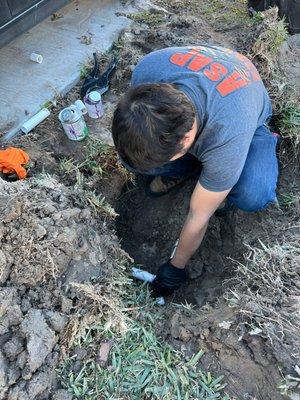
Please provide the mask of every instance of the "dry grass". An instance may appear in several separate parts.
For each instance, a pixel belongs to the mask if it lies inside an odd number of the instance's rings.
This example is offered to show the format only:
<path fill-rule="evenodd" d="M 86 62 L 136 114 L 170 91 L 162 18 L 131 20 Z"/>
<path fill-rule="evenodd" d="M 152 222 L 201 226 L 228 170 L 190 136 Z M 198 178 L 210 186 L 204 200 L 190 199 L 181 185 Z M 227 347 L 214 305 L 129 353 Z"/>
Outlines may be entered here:
<path fill-rule="evenodd" d="M 113 170 L 119 170 L 121 174 L 124 173 L 121 164 L 119 163 L 117 154 L 114 148 L 108 145 L 103 143 L 101 140 L 93 138 L 89 138 L 85 146 L 84 151 L 84 161 L 78 161 L 71 158 L 65 158 L 61 161 L 60 166 L 61 171 L 69 174 L 78 171 L 78 170 L 83 173 L 90 173 L 99 177 L 103 177 Z"/>
<path fill-rule="evenodd" d="M 98 195 L 94 192 L 90 191 L 86 191 L 85 190 L 84 195 L 88 203 L 91 207 L 96 213 L 101 212 L 109 218 L 111 219 L 115 219 L 118 215 L 112 206 L 108 203 L 103 195 Z"/>
<path fill-rule="evenodd" d="M 144 11 L 140 13 L 134 14 L 124 14 L 126 17 L 138 23 L 144 23 L 150 26 L 156 26 L 160 24 L 165 21 L 165 13 L 161 11 L 155 10 L 151 11 Z"/>
<path fill-rule="evenodd" d="M 260 242 L 260 247 L 254 248 L 248 246 L 249 251 L 243 263 L 237 262 L 237 274 L 230 283 L 234 290 L 230 290 L 227 294 L 227 299 L 237 310 L 243 330 L 250 335 L 258 335 L 265 339 L 272 348 L 273 353 L 279 362 L 286 370 L 290 371 L 294 368 L 299 351 L 300 325 L 299 305 L 300 301 L 300 257 L 299 240 L 287 240 L 280 244 L 279 243 L 267 246 Z M 279 387 L 282 393 L 294 389 L 291 379 L 286 379 Z"/>
<path fill-rule="evenodd" d="M 300 143 L 300 96 L 298 92 L 279 67 L 278 59 L 280 48 L 288 36 L 286 23 L 282 20 L 278 19 L 278 10 L 276 7 L 262 13 L 263 19 L 257 30 L 257 36 L 255 41 L 251 48 L 250 52 L 268 89 L 273 104 L 274 112 L 278 117 L 278 127 L 282 136 L 289 138 L 297 151 Z M 255 35 L 252 32 L 252 37 Z"/>

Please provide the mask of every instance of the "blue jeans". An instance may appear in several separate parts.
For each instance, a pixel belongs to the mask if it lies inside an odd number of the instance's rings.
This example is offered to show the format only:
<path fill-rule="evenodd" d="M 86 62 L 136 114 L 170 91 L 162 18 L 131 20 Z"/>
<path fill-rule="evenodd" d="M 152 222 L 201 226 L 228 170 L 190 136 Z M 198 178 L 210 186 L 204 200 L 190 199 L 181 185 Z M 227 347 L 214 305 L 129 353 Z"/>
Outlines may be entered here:
<path fill-rule="evenodd" d="M 263 125 L 257 129 L 252 140 L 243 170 L 237 183 L 232 189 L 227 197 L 227 199 L 241 210 L 250 212 L 264 209 L 269 203 L 276 201 L 276 191 L 278 175 L 278 163 L 276 155 L 276 146 L 278 138 L 272 134 L 267 126 Z M 201 168 L 201 164 L 198 159 L 188 153 L 174 161 L 171 161 L 160 167 L 148 171 L 143 175 L 178 177 L 199 175 Z M 139 173 L 127 165 L 123 161 L 124 166 L 133 173 Z"/>

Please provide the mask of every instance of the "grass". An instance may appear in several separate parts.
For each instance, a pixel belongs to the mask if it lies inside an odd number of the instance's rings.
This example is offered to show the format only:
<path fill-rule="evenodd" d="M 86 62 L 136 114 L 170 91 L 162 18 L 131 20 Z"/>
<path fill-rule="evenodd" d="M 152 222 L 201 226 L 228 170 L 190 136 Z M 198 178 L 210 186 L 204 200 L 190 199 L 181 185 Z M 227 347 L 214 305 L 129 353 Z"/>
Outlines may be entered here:
<path fill-rule="evenodd" d="M 244 262 L 237 262 L 237 274 L 231 281 L 233 289 L 228 292 L 227 297 L 231 306 L 235 307 L 239 316 L 241 329 L 251 335 L 258 335 L 266 341 L 266 345 L 272 348 L 278 364 L 286 371 L 290 371 L 295 365 L 296 350 L 299 340 L 300 331 L 299 308 L 298 304 L 300 275 L 299 266 L 300 249 L 296 237 L 291 236 L 287 238 L 281 237 L 282 242 L 266 245 L 260 241 L 260 247 L 253 247 L 247 246 L 249 250 Z M 296 392 L 299 387 L 299 376 L 286 375 L 278 387 L 282 394 L 292 399 L 297 398 Z M 300 368 L 296 373 L 300 376 Z"/>
<path fill-rule="evenodd" d="M 80 79 L 83 79 L 87 77 L 91 71 L 92 70 L 92 66 L 90 64 L 89 62 L 89 64 L 85 64 L 80 67 Z"/>
<path fill-rule="evenodd" d="M 280 132 L 282 132 L 284 136 L 292 138 L 295 146 L 297 149 L 300 142 L 300 106 L 298 102 L 300 99 L 296 98 L 293 100 L 292 98 L 289 102 L 288 99 L 286 103 L 283 107 L 280 118 L 279 123 Z"/>
<path fill-rule="evenodd" d="M 148 25 L 149 26 L 155 26 L 161 24 L 165 19 L 165 13 L 161 12 L 157 12 L 145 11 L 144 12 L 135 14 L 135 13 L 126 14 L 125 16 L 138 23 L 144 23 Z"/>
<path fill-rule="evenodd" d="M 51 110 L 54 106 L 55 104 L 55 100 L 51 101 L 52 100 L 50 100 L 46 101 L 46 102 L 42 104 L 41 108 L 46 108 L 51 111 Z"/>
<path fill-rule="evenodd" d="M 76 345 L 88 349 L 90 356 L 87 361 L 83 363 L 79 371 L 75 373 L 73 367 L 76 360 L 74 356 L 67 359 L 60 365 L 59 376 L 65 387 L 75 398 L 81 398 L 89 400 L 114 400 L 118 399 L 123 400 L 129 399 L 133 400 L 150 399 L 179 400 L 197 399 L 210 400 L 216 399 L 229 400 L 228 396 L 222 394 L 224 388 L 223 377 L 213 377 L 210 372 L 203 372 L 198 364 L 203 354 L 202 350 L 187 359 L 183 353 L 176 350 L 155 334 L 155 326 L 162 317 L 160 310 L 145 288 L 131 283 L 126 289 L 127 295 L 123 299 L 123 311 L 127 326 L 126 330 L 122 333 L 108 325 L 100 317 L 98 322 L 91 327 L 86 329 L 85 333 L 77 340 Z M 100 342 L 111 340 L 113 344 L 106 367 L 100 366 L 97 362 L 97 350 Z"/>
<path fill-rule="evenodd" d="M 89 138 L 86 145 L 84 149 L 84 160 L 80 161 L 75 160 L 72 158 L 65 158 L 61 160 L 60 165 L 60 170 L 65 173 L 69 174 L 74 172 L 79 171 L 83 173 L 90 173 L 102 177 L 106 175 L 114 169 L 116 169 L 125 174 L 125 170 L 121 166 L 118 160 L 117 154 L 114 148 L 108 145 L 103 143 L 101 140 L 93 138 Z"/>
<path fill-rule="evenodd" d="M 298 294 L 297 282 L 299 282 L 300 276 L 298 261 L 299 261 L 300 251 L 295 238 L 292 240 L 283 240 L 282 244 L 277 243 L 272 245 L 266 245 L 260 241 L 260 247 L 255 248 L 248 246 L 249 252 L 244 263 L 237 262 L 237 274 L 233 281 L 235 281 L 235 290 L 230 292 L 229 299 L 232 305 L 237 305 L 239 309 L 239 313 L 244 315 L 245 324 L 250 326 L 253 330 L 253 323 L 272 344 L 274 341 L 285 342 L 287 336 L 292 335 L 299 338 L 300 326 L 296 310 L 292 311 L 290 307 L 281 307 Z"/>
<path fill-rule="evenodd" d="M 300 143 L 300 105 L 299 107 L 300 98 L 299 94 L 282 72 L 278 63 L 278 58 L 281 46 L 288 37 L 287 26 L 283 19 L 278 19 L 277 13 L 277 9 L 273 8 L 263 13 L 264 18 L 262 22 L 260 32 L 251 49 L 251 53 L 270 94 L 272 101 L 275 115 L 278 115 L 278 128 L 283 137 L 289 138 L 295 149 L 295 155 Z"/>
<path fill-rule="evenodd" d="M 228 29 L 228 25 L 236 24 L 240 24 L 251 25 L 259 23 L 261 21 L 262 17 L 260 13 L 255 14 L 255 18 L 250 18 L 247 11 L 247 2 L 244 0 L 240 0 L 232 2 L 229 2 L 225 0 L 213 0 L 208 3 L 204 2 L 200 4 L 201 10 L 206 18 L 209 17 L 213 18 L 218 23 L 225 25 L 225 28 Z"/>
<path fill-rule="evenodd" d="M 300 202 L 300 195 L 290 192 L 292 193 L 279 193 L 278 196 L 278 201 L 280 206 L 289 207 L 291 207 L 299 204 Z"/>
<path fill-rule="evenodd" d="M 273 64 L 276 63 L 276 58 L 278 55 L 281 46 L 288 37 L 287 25 L 283 19 L 277 19 L 277 14 L 273 11 L 270 16 L 263 20 L 265 27 L 262 31 L 259 36 L 256 40 L 252 48 L 254 54 L 269 64 Z"/>
<path fill-rule="evenodd" d="M 87 202 L 95 212 L 101 212 L 108 217 L 113 219 L 117 217 L 118 215 L 115 211 L 113 207 L 108 203 L 103 195 L 96 194 L 95 192 L 89 191 L 85 191 L 84 194 Z"/>

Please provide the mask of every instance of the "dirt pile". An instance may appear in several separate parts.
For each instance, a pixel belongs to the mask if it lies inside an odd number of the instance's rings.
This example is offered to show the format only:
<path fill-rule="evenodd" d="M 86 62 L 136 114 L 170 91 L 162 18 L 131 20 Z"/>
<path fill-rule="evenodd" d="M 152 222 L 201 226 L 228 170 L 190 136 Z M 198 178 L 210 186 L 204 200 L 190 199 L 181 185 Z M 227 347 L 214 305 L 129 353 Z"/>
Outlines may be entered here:
<path fill-rule="evenodd" d="M 83 203 L 79 193 L 62 185 L 50 176 L 45 175 L 22 183 L 8 183 L 0 181 L 1 194 L 0 199 L 1 208 L 0 237 L 1 241 L 0 260 L 0 278 L 2 286 L 0 293 L 1 302 L 0 311 L 0 398 L 12 400 L 50 399 L 50 390 L 59 389 L 55 376 L 55 368 L 59 361 L 62 349 L 60 341 L 63 333 L 68 330 L 68 324 L 79 319 L 80 314 L 88 314 L 82 297 L 72 289 L 72 285 L 83 285 L 86 280 L 104 278 L 108 271 L 112 269 L 117 257 L 118 245 L 116 239 L 108 229 L 106 222 L 103 218 L 95 218 L 90 208 Z M 66 394 L 65 399 L 71 398 Z"/>

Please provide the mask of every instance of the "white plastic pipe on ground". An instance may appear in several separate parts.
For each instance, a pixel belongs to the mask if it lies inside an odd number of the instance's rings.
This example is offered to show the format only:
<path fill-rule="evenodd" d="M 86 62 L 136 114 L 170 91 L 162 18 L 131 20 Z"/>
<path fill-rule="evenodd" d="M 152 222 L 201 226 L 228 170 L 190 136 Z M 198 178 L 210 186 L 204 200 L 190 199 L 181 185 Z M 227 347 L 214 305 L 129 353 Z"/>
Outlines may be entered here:
<path fill-rule="evenodd" d="M 151 283 L 155 278 L 157 276 L 146 271 L 133 267 L 132 270 L 132 276 L 135 278 L 144 282 Z M 165 305 L 165 302 L 164 297 L 157 297 L 156 300 L 157 304 L 160 305 Z"/>
<path fill-rule="evenodd" d="M 41 110 L 36 114 L 24 123 L 20 128 L 22 132 L 26 134 L 28 133 L 40 123 L 44 120 L 50 115 L 50 111 L 46 108 L 44 108 Z"/>
<path fill-rule="evenodd" d="M 30 58 L 30 60 L 40 64 L 43 62 L 43 56 L 39 54 L 35 53 L 31 53 Z"/>

